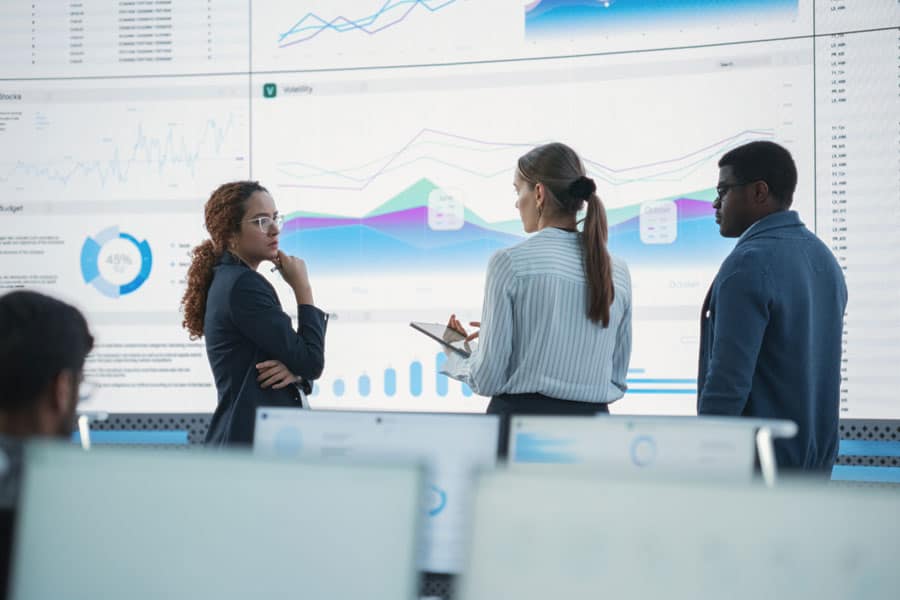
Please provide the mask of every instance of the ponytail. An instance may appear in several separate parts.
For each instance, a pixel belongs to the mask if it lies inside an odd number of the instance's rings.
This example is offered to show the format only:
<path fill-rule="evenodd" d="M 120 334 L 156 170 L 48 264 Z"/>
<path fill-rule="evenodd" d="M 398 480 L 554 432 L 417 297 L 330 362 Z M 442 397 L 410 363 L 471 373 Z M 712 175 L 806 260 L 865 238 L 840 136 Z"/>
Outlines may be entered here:
<path fill-rule="evenodd" d="M 204 322 L 207 296 L 213 279 L 213 269 L 221 253 L 216 251 L 213 241 L 208 239 L 197 246 L 192 251 L 192 260 L 187 275 L 187 287 L 181 303 L 184 316 L 183 327 L 188 330 L 191 339 L 198 339 L 204 335 Z"/>
<path fill-rule="evenodd" d="M 614 290 L 611 257 L 607 249 L 608 231 L 606 212 L 598 196 L 594 193 L 587 198 L 587 212 L 584 224 L 582 238 L 585 276 L 588 284 L 588 317 L 593 323 L 602 322 L 604 327 L 608 327 L 610 319 L 610 307 L 614 299 Z"/>
<path fill-rule="evenodd" d="M 608 229 L 606 212 L 598 196 L 595 182 L 585 174 L 583 163 L 574 150 L 564 144 L 555 142 L 536 147 L 521 157 L 517 165 L 519 175 L 533 186 L 538 182 L 542 183 L 563 213 L 576 215 L 587 201 L 587 211 L 581 236 L 585 277 L 587 284 L 587 316 L 594 323 L 602 322 L 603 327 L 609 327 L 610 309 L 614 299 L 614 288 L 612 276 L 612 259 L 607 249 Z"/>

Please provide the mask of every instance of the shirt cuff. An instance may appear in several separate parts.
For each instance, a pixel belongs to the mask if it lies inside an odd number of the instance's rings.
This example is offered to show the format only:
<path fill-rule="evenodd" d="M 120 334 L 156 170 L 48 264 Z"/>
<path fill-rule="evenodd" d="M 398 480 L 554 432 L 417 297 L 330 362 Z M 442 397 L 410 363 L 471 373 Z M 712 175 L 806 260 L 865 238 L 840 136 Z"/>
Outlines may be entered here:
<path fill-rule="evenodd" d="M 450 351 L 448 356 L 440 373 L 452 378 L 469 384 L 471 363 L 470 365 L 471 356 L 466 358 L 455 352 Z"/>

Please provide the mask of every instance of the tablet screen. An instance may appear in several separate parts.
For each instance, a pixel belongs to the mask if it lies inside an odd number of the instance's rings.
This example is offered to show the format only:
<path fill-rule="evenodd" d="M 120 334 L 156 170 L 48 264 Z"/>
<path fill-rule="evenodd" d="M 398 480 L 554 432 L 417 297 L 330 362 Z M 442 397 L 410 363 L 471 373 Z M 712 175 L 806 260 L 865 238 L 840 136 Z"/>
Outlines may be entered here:
<path fill-rule="evenodd" d="M 469 347 L 465 340 L 465 336 L 455 330 L 450 328 L 443 324 L 436 323 L 414 322 L 410 322 L 410 326 L 461 355 L 465 357 L 469 356 L 471 352 Z"/>

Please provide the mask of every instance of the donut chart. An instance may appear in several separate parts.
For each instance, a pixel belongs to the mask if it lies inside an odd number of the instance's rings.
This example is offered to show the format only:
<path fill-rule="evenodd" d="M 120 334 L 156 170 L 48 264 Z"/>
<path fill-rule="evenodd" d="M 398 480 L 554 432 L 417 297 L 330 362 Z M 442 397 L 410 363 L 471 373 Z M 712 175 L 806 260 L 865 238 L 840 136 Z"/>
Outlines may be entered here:
<path fill-rule="evenodd" d="M 152 253 L 147 240 L 138 241 L 134 236 L 119 230 L 118 226 L 112 226 L 86 239 L 81 249 L 81 270 L 84 281 L 107 297 L 114 298 L 129 294 L 140 288 L 149 276 L 152 266 Z M 130 251 L 106 257 L 105 262 L 112 264 L 116 270 L 127 273 L 135 273 L 132 277 L 123 283 L 112 282 L 102 271 L 101 263 L 104 247 L 121 240 L 126 243 Z"/>

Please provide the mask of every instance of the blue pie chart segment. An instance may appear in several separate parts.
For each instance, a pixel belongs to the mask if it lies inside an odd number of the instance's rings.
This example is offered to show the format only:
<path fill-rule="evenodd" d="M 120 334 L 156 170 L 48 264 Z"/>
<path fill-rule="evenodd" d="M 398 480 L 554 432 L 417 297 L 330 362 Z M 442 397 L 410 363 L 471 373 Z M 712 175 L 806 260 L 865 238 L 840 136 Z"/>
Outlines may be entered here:
<path fill-rule="evenodd" d="M 152 268 L 152 253 L 149 243 L 145 240 L 140 241 L 129 233 L 120 232 L 117 226 L 113 226 L 102 231 L 97 234 L 86 239 L 81 249 L 81 270 L 84 281 L 107 297 L 114 298 L 129 294 L 139 289 L 148 278 Z M 116 239 L 121 239 L 131 244 L 137 249 L 140 259 L 140 266 L 135 276 L 129 281 L 121 285 L 117 285 L 104 278 L 100 270 L 100 256 L 104 245 Z"/>

